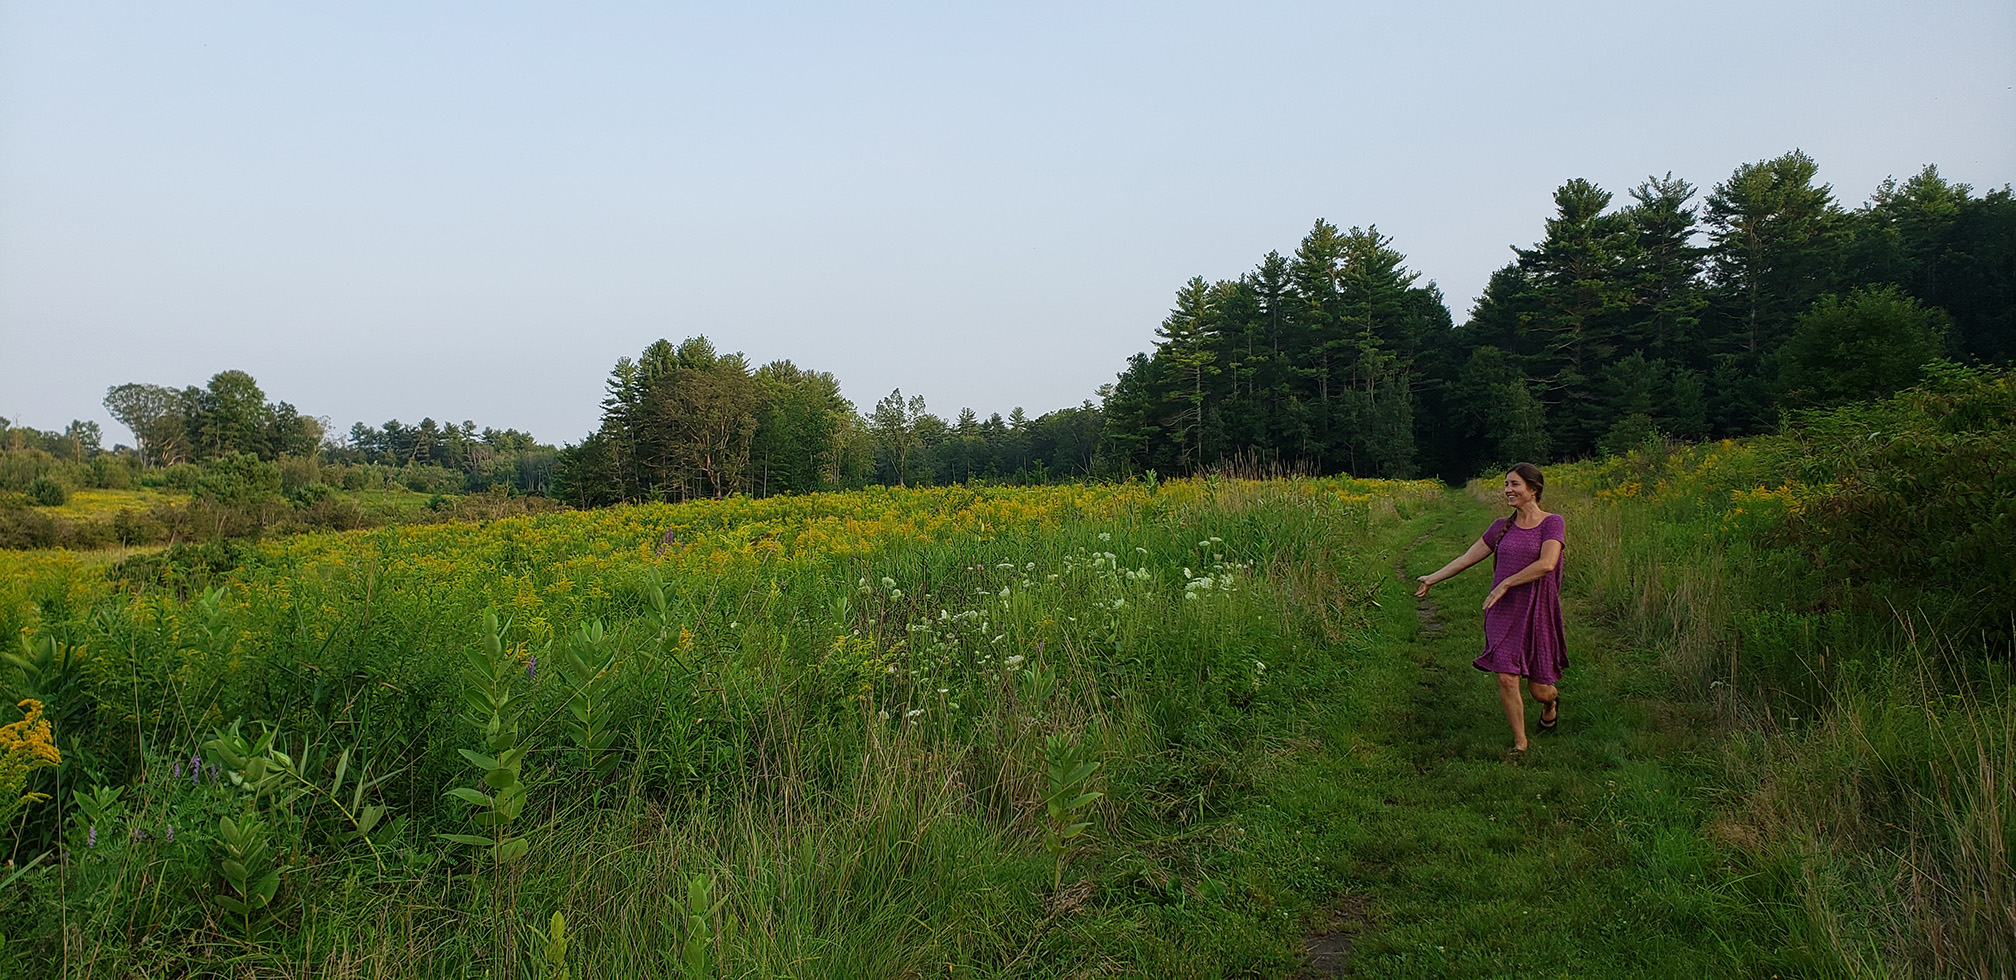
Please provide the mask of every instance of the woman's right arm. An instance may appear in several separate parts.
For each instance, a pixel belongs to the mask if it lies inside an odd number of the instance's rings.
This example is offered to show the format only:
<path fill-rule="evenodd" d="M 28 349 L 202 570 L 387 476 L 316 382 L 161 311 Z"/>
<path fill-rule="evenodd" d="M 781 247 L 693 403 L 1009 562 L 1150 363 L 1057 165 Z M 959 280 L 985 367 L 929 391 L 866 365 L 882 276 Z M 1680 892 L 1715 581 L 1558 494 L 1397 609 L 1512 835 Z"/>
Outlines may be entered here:
<path fill-rule="evenodd" d="M 1430 574 L 1416 577 L 1420 585 L 1416 593 L 1417 598 L 1425 597 L 1432 585 L 1451 578 L 1481 561 L 1491 553 L 1491 548 L 1481 536 L 1468 550 L 1439 570 Z"/>

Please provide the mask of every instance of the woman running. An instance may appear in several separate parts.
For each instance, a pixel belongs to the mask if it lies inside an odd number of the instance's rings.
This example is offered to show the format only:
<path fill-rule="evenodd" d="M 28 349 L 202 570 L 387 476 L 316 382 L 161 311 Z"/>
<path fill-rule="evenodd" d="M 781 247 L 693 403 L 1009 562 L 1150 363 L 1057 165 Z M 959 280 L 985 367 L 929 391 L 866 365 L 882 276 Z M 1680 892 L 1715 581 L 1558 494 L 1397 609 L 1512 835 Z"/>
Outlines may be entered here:
<path fill-rule="evenodd" d="M 1528 747 L 1520 680 L 1543 710 L 1538 726 L 1540 733 L 1552 732 L 1558 724 L 1560 695 L 1556 685 L 1567 662 L 1560 598 L 1560 563 L 1565 537 L 1564 518 L 1540 509 L 1545 480 L 1539 468 L 1522 462 L 1504 476 L 1505 503 L 1513 509 L 1511 517 L 1499 519 L 1463 554 L 1435 573 L 1420 576 L 1416 597 L 1426 597 L 1432 585 L 1451 578 L 1491 554 L 1494 559 L 1493 587 L 1485 600 L 1485 650 L 1473 666 L 1496 674 L 1499 696 L 1514 737 L 1512 756 L 1522 756 Z"/>

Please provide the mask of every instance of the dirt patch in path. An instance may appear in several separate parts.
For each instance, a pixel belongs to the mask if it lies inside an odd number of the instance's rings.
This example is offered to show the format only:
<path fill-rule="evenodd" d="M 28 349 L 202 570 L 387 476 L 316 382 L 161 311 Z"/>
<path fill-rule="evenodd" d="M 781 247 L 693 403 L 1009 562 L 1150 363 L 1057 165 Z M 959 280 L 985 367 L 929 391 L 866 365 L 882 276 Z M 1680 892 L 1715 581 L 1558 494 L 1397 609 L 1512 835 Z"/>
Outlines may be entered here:
<path fill-rule="evenodd" d="M 1345 976 L 1349 970 L 1355 937 L 1370 925 L 1369 901 L 1361 896 L 1345 896 L 1331 911 L 1323 927 L 1304 941 L 1303 950 L 1306 965 L 1296 976 L 1296 980 L 1308 980 Z"/>
<path fill-rule="evenodd" d="M 1420 624 L 1422 640 L 1431 640 L 1441 636 L 1444 629 L 1437 616 L 1438 608 L 1431 598 L 1421 598 L 1416 601 L 1416 616 Z M 1444 525 L 1438 523 L 1434 528 L 1416 538 L 1395 560 L 1394 569 L 1396 577 L 1404 583 L 1413 585 L 1413 579 L 1408 576 L 1406 568 L 1406 558 Z"/>

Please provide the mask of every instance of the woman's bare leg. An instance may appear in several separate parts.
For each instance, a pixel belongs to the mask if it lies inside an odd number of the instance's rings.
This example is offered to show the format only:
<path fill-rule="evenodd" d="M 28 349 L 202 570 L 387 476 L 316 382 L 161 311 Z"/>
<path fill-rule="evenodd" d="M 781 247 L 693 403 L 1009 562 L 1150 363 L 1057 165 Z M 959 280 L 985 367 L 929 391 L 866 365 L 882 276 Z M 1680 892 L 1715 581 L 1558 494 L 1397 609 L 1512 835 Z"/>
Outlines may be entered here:
<path fill-rule="evenodd" d="M 1508 722 L 1514 734 L 1514 750 L 1524 751 L 1529 745 L 1524 723 L 1524 696 L 1520 685 L 1521 677 L 1515 674 L 1497 673 L 1498 694 Z"/>
<path fill-rule="evenodd" d="M 1528 690 L 1535 701 L 1543 706 L 1542 721 L 1551 722 L 1558 720 L 1558 708 L 1557 703 L 1559 695 L 1558 688 L 1554 685 L 1528 681 Z"/>

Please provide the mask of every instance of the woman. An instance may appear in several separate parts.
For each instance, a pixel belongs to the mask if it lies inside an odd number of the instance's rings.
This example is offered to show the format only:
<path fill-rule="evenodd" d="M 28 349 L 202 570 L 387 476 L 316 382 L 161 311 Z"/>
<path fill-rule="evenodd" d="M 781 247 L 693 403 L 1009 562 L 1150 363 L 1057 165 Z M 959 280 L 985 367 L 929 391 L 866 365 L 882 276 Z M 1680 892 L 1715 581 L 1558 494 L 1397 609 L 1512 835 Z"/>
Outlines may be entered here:
<path fill-rule="evenodd" d="M 1431 587 L 1462 572 L 1491 553 L 1494 557 L 1493 587 L 1484 602 L 1486 642 L 1484 654 L 1474 661 L 1476 668 L 1497 674 L 1498 694 L 1514 736 L 1513 756 L 1522 756 L 1528 747 L 1520 682 L 1523 676 L 1528 690 L 1543 710 L 1538 726 L 1541 733 L 1552 732 L 1558 724 L 1560 695 L 1556 685 L 1567 662 L 1559 598 L 1560 563 L 1565 537 L 1565 520 L 1540 508 L 1545 479 L 1538 467 L 1522 462 L 1504 476 L 1505 503 L 1514 509 L 1511 517 L 1499 519 L 1463 554 L 1435 573 L 1418 577 L 1417 598 L 1426 597 Z"/>

